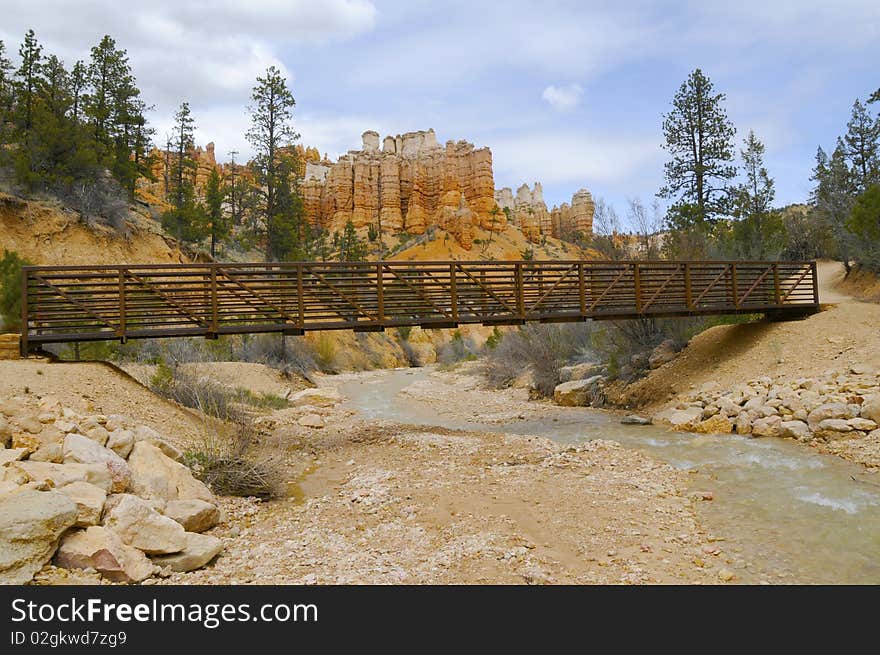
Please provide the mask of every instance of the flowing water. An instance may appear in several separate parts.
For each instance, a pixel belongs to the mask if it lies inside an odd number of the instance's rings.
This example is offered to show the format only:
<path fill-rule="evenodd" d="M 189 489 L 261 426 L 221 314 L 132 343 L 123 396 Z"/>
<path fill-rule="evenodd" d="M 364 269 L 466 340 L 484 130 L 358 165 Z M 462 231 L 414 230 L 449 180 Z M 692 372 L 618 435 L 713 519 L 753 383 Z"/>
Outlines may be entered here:
<path fill-rule="evenodd" d="M 779 439 L 752 439 L 730 435 L 709 436 L 670 432 L 655 426 L 625 426 L 616 415 L 585 408 L 556 408 L 550 417 L 487 425 L 444 416 L 426 404 L 400 395 L 402 388 L 428 377 L 429 369 L 407 369 L 351 380 L 340 385 L 348 406 L 366 417 L 406 423 L 479 431 L 542 435 L 562 443 L 576 443 L 593 439 L 609 439 L 651 455 L 675 467 L 692 472 L 692 489 L 712 491 L 714 501 L 697 503 L 701 523 L 708 532 L 728 542 L 724 551 L 732 551 L 740 569 L 739 576 L 745 582 L 880 583 L 880 487 L 861 467 L 832 456 L 820 455 L 797 443 Z"/>

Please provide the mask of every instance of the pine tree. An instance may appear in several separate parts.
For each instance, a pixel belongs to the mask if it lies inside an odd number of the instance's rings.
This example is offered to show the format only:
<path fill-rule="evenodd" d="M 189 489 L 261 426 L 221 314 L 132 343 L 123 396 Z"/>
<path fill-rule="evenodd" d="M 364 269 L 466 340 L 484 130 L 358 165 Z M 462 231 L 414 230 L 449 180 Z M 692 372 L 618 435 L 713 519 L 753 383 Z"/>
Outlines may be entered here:
<path fill-rule="evenodd" d="M 339 256 L 339 261 L 365 261 L 368 248 L 366 243 L 358 237 L 356 230 L 352 221 L 350 219 L 345 225 L 343 231 L 338 240 Z"/>
<path fill-rule="evenodd" d="M 166 190 L 167 197 L 173 208 L 162 215 L 163 226 L 174 234 L 179 241 L 195 241 L 204 236 L 207 222 L 204 216 L 204 209 L 199 206 L 195 197 L 194 181 L 196 170 L 196 162 L 189 156 L 194 146 L 194 136 L 195 124 L 188 102 L 183 102 L 175 115 L 174 135 L 169 150 L 173 151 L 170 157 L 170 186 Z"/>
<path fill-rule="evenodd" d="M 252 104 L 249 108 L 253 124 L 245 136 L 255 149 L 253 167 L 257 185 L 264 189 L 263 217 L 267 225 L 266 260 L 271 261 L 277 258 L 279 245 L 272 241 L 279 234 L 273 228 L 272 223 L 279 214 L 276 193 L 280 182 L 279 159 L 278 155 L 281 148 L 291 144 L 299 137 L 290 123 L 295 102 L 284 78 L 279 70 L 272 65 L 263 77 L 259 77 L 252 93 Z"/>
<path fill-rule="evenodd" d="M 0 39 L 0 135 L 2 135 L 2 131 L 6 122 L 12 119 L 11 113 L 14 95 L 14 67 L 6 52 L 6 47 L 3 41 Z"/>
<path fill-rule="evenodd" d="M 93 137 L 100 151 L 107 153 L 112 150 L 111 135 L 111 121 L 114 109 L 114 92 L 121 79 L 128 74 L 128 64 L 125 52 L 117 49 L 115 40 L 106 34 L 97 46 L 91 48 L 91 57 L 88 69 L 88 79 L 91 90 L 86 108 L 86 114 L 92 123 Z"/>
<path fill-rule="evenodd" d="M 664 116 L 663 129 L 665 140 L 664 148 L 670 153 L 671 159 L 665 165 L 666 185 L 659 191 L 659 196 L 676 201 L 668 216 L 671 227 L 682 229 L 693 227 L 701 228 L 716 221 L 727 209 L 727 183 L 737 174 L 733 161 L 733 140 L 735 129 L 729 120 L 723 105 L 726 96 L 722 93 L 715 93 L 713 83 L 697 68 L 681 86 L 674 98 L 672 111 Z"/>
<path fill-rule="evenodd" d="M 210 249 L 212 260 L 216 255 L 216 245 L 228 238 L 231 226 L 230 222 L 223 209 L 223 205 L 227 191 L 216 168 L 214 168 L 208 179 L 205 190 L 205 205 L 206 217 L 209 223 L 208 228 L 210 236 Z"/>
<path fill-rule="evenodd" d="M 733 237 L 737 247 L 738 255 L 748 259 L 765 259 L 771 255 L 777 256 L 784 246 L 784 232 L 781 216 L 772 210 L 772 204 L 775 197 L 774 181 L 769 175 L 764 164 L 765 147 L 751 130 L 744 141 L 744 147 L 741 152 L 746 181 L 731 191 L 731 198 L 735 216 L 739 219 L 733 226 Z"/>
<path fill-rule="evenodd" d="M 70 78 L 70 90 L 72 103 L 71 114 L 73 120 L 77 122 L 80 120 L 81 109 L 87 87 L 88 77 L 88 69 L 82 61 L 77 61 L 71 71 Z"/>
<path fill-rule="evenodd" d="M 298 164 L 295 149 L 278 156 L 275 196 L 275 213 L 267 221 L 267 252 L 271 253 L 271 261 L 296 260 L 304 259 L 304 212 L 302 199 L 299 193 L 297 176 Z"/>
<path fill-rule="evenodd" d="M 19 49 L 20 65 L 16 73 L 17 80 L 16 101 L 19 113 L 18 124 L 23 136 L 23 142 L 26 149 L 29 142 L 38 95 L 40 93 L 42 65 L 42 48 L 37 41 L 34 32 L 31 28 L 27 33 L 24 41 Z"/>
<path fill-rule="evenodd" d="M 851 259 L 853 250 L 852 235 L 847 229 L 846 223 L 853 205 L 856 189 L 852 174 L 847 162 L 845 145 L 842 139 L 838 138 L 836 147 L 829 159 L 821 147 L 817 154 L 817 162 L 812 178 L 817 183 L 810 197 L 817 213 L 830 232 L 838 249 L 837 256 L 849 271 L 851 267 Z"/>
<path fill-rule="evenodd" d="M 847 132 L 844 137 L 845 151 L 846 156 L 850 163 L 858 192 L 862 193 L 873 184 L 880 182 L 880 118 L 875 118 L 870 115 L 864 105 L 857 99 L 853 105 L 851 118 L 847 125 Z"/>

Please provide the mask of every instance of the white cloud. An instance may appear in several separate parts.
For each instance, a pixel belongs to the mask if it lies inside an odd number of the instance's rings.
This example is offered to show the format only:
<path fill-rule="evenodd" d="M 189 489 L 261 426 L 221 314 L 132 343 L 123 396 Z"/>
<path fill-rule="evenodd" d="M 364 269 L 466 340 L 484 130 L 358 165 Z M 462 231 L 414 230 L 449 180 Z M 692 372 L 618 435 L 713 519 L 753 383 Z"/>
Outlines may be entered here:
<path fill-rule="evenodd" d="M 558 111 L 569 111 L 578 105 L 583 94 L 583 89 L 579 84 L 574 83 L 559 87 L 551 85 L 546 87 L 542 94 L 542 98 Z"/>
<path fill-rule="evenodd" d="M 589 188 L 595 184 L 611 185 L 624 183 L 636 177 L 645 169 L 655 168 L 659 170 L 664 157 L 657 137 L 652 135 L 639 139 L 589 134 L 574 130 L 570 132 L 562 131 L 534 132 L 494 140 L 492 147 L 496 186 L 517 186 L 524 180 L 539 180 L 546 183 L 567 183 Z"/>

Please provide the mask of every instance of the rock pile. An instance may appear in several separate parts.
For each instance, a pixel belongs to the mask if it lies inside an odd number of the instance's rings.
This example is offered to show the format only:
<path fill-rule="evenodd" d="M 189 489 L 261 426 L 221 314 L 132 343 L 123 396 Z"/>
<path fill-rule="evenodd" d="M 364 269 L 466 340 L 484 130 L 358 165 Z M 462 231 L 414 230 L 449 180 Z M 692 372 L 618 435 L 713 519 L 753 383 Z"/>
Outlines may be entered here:
<path fill-rule="evenodd" d="M 656 415 L 654 421 L 670 425 L 673 429 L 703 433 L 735 433 L 757 437 L 788 437 L 803 441 L 866 437 L 880 441 L 880 372 L 861 366 L 854 366 L 846 371 L 826 371 L 822 376 L 792 380 L 763 377 L 742 383 L 731 389 L 720 389 L 716 383 L 708 383 L 685 397 L 675 406 Z"/>
<path fill-rule="evenodd" d="M 139 582 L 163 570 L 189 571 L 206 565 L 223 549 L 221 539 L 201 533 L 216 525 L 221 517 L 213 493 L 180 462 L 181 452 L 157 432 L 122 415 L 80 415 L 48 395 L 39 400 L 23 396 L 0 401 L 0 583 L 24 584 L 54 556 L 55 565 L 66 568 L 92 569 L 114 582 Z"/>

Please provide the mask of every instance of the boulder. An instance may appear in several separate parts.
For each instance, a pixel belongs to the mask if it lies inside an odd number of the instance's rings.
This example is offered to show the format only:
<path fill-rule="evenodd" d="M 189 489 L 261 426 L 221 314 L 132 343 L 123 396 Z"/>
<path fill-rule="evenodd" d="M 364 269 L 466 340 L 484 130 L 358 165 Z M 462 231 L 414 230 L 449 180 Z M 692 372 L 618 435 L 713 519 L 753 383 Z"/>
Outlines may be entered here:
<path fill-rule="evenodd" d="M 169 442 L 159 433 L 155 430 L 147 426 L 138 426 L 133 429 L 134 442 L 144 441 L 150 443 L 158 448 L 167 456 L 175 461 L 179 461 L 182 457 L 182 452 Z"/>
<path fill-rule="evenodd" d="M 98 525 L 101 521 L 102 514 L 107 495 L 104 490 L 92 484 L 81 481 L 77 481 L 60 488 L 58 491 L 73 500 L 77 507 L 76 527 L 86 527 Z"/>
<path fill-rule="evenodd" d="M 835 439 L 853 431 L 853 427 L 849 424 L 848 420 L 841 418 L 829 418 L 821 421 L 812 427 L 815 435 L 824 439 Z"/>
<path fill-rule="evenodd" d="M 847 419 L 847 423 L 855 430 L 858 430 L 868 432 L 875 430 L 879 425 L 873 420 L 861 417 Z"/>
<path fill-rule="evenodd" d="M 678 355 L 678 351 L 675 340 L 670 339 L 665 340 L 652 351 L 648 359 L 648 364 L 651 369 L 655 369 L 672 360 Z"/>
<path fill-rule="evenodd" d="M 106 417 L 105 426 L 108 431 L 112 431 L 118 429 L 125 429 L 130 427 L 133 423 L 131 419 L 126 415 L 113 414 Z"/>
<path fill-rule="evenodd" d="M 92 464 L 104 464 L 110 473 L 112 483 L 111 488 L 112 493 L 122 493 L 127 489 L 131 478 L 131 473 L 127 462 L 113 451 L 82 435 L 71 433 L 66 436 L 63 444 L 64 462 L 69 463 Z"/>
<path fill-rule="evenodd" d="M 559 372 L 560 382 L 576 381 L 588 378 L 600 373 L 602 365 L 594 363 L 581 363 L 562 367 Z"/>
<path fill-rule="evenodd" d="M 43 424 L 36 415 L 24 415 L 14 419 L 20 428 L 22 430 L 31 434 L 38 435 L 43 429 Z"/>
<path fill-rule="evenodd" d="M 12 427 L 2 414 L 0 414 L 0 447 L 6 448 L 11 444 L 13 432 Z"/>
<path fill-rule="evenodd" d="M 860 409 L 860 413 L 861 417 L 874 421 L 876 423 L 880 424 L 880 393 L 878 393 L 865 397 Z"/>
<path fill-rule="evenodd" d="M 727 434 L 732 432 L 735 425 L 727 418 L 717 414 L 707 419 L 702 421 L 695 427 L 693 431 L 704 434 Z"/>
<path fill-rule="evenodd" d="M 320 407 L 327 407 L 337 404 L 342 401 L 342 396 L 337 389 L 329 387 L 319 387 L 315 388 L 305 389 L 289 396 L 288 400 L 292 406 L 309 405 Z"/>
<path fill-rule="evenodd" d="M 554 401 L 557 405 L 566 406 L 585 406 L 589 404 L 589 390 L 593 383 L 589 377 L 588 379 L 565 382 L 558 385 L 554 388 Z"/>
<path fill-rule="evenodd" d="M 143 498 L 157 498 L 165 501 L 195 499 L 213 502 L 214 496 L 205 484 L 195 479 L 188 468 L 165 455 L 159 448 L 146 441 L 137 441 L 128 459 L 128 463 L 132 473 L 131 484 L 132 491 Z"/>
<path fill-rule="evenodd" d="M 740 435 L 749 435 L 752 431 L 751 419 L 746 411 L 741 411 L 736 418 L 735 425 L 736 433 Z"/>
<path fill-rule="evenodd" d="M 97 571 L 104 577 L 115 582 L 139 582 L 149 577 L 155 572 L 156 568 L 141 551 L 124 543 L 120 537 L 111 530 L 100 526 L 92 526 L 85 530 L 74 532 L 65 537 L 55 557 L 55 565 L 68 569 L 82 569 L 91 568 Z"/>
<path fill-rule="evenodd" d="M 52 491 L 39 491 L 25 489 L 0 497 L 0 584 L 17 585 L 28 583 L 50 558 L 57 548 L 61 535 L 76 522 L 77 510 L 75 503 L 65 495 Z"/>
<path fill-rule="evenodd" d="M 51 443 L 44 445 L 30 455 L 28 460 L 41 462 L 62 463 L 63 461 L 63 448 L 61 444 L 55 443 Z"/>
<path fill-rule="evenodd" d="M 31 461 L 23 461 L 10 464 L 7 468 L 19 471 L 31 482 L 42 482 L 46 481 L 52 486 L 58 488 L 77 481 L 84 481 L 95 485 L 109 492 L 112 486 L 112 482 L 109 469 L 104 464 L 61 464 Z"/>
<path fill-rule="evenodd" d="M 222 541 L 218 537 L 189 532 L 185 533 L 186 541 L 186 547 L 178 553 L 151 558 L 153 563 L 163 568 L 168 568 L 176 572 L 186 572 L 200 568 L 206 565 L 220 553 L 223 547 Z"/>
<path fill-rule="evenodd" d="M 779 416 L 773 415 L 755 420 L 752 424 L 751 434 L 755 437 L 775 437 L 780 436 L 781 425 L 782 421 Z"/>
<path fill-rule="evenodd" d="M 104 519 L 104 526 L 114 531 L 125 543 L 149 554 L 165 554 L 178 552 L 186 546 L 185 529 L 176 521 L 160 514 L 148 503 L 142 499 L 130 494 L 122 494 L 110 498 L 107 504 L 108 510 Z"/>
<path fill-rule="evenodd" d="M 644 417 L 634 414 L 630 414 L 625 416 L 621 420 L 621 424 L 628 425 L 650 425 L 653 421 L 649 418 Z"/>
<path fill-rule="evenodd" d="M 0 468 L 12 462 L 19 461 L 26 457 L 29 452 L 23 448 L 14 448 L 10 449 L 0 449 Z"/>
<path fill-rule="evenodd" d="M 687 431 L 694 429 L 702 420 L 702 407 L 696 406 L 692 406 L 682 409 L 676 409 L 668 410 L 657 415 L 657 419 L 676 430 Z"/>
<path fill-rule="evenodd" d="M 94 426 L 83 430 L 83 434 L 100 445 L 105 447 L 111 434 L 103 426 L 99 425 Z"/>
<path fill-rule="evenodd" d="M 828 419 L 846 419 L 850 418 L 850 411 L 847 405 L 842 403 L 823 403 L 808 413 L 808 423 L 812 429 L 822 421 Z"/>
<path fill-rule="evenodd" d="M 199 499 L 190 499 L 188 500 L 173 500 L 168 502 L 164 509 L 163 514 L 179 523 L 187 532 L 200 533 L 215 526 L 220 521 L 220 512 L 216 505 Z"/>
<path fill-rule="evenodd" d="M 114 452 L 120 457 L 124 459 L 128 457 L 133 447 L 135 440 L 133 431 L 122 429 L 118 429 L 108 434 L 108 438 L 106 442 L 106 447 Z"/>
<path fill-rule="evenodd" d="M 800 420 L 792 420 L 790 421 L 783 421 L 780 425 L 780 432 L 779 436 L 789 438 L 794 438 L 802 441 L 806 441 L 812 439 L 812 433 L 807 423 Z"/>
<path fill-rule="evenodd" d="M 301 426 L 315 429 L 319 429 L 325 427 L 325 423 L 322 417 L 318 414 L 310 413 L 299 418 L 297 422 Z"/>

